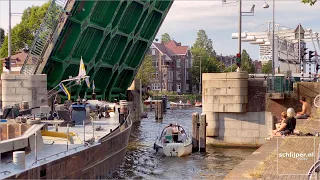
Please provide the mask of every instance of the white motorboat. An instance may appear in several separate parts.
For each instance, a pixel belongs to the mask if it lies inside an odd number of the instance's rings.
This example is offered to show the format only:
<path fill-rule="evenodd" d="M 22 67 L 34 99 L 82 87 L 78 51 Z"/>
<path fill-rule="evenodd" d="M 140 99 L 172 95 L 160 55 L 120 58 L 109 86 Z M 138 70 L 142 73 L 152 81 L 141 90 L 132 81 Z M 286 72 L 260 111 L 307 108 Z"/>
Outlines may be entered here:
<path fill-rule="evenodd" d="M 154 148 L 158 153 L 163 154 L 167 156 L 177 156 L 179 157 L 191 154 L 192 152 L 192 137 L 188 134 L 185 131 L 181 126 L 177 125 L 170 124 L 170 125 L 164 128 L 159 138 L 158 137 L 156 141 L 154 144 Z"/>

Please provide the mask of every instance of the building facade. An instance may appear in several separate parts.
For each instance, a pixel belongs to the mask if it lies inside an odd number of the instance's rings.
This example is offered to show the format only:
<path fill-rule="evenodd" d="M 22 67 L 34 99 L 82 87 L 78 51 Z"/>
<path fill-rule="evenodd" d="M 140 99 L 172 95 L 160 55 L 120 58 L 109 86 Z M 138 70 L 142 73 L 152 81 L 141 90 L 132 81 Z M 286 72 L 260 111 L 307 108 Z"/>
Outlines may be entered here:
<path fill-rule="evenodd" d="M 153 66 L 155 67 L 156 71 L 153 76 L 153 80 L 149 86 L 150 90 L 157 91 L 174 91 L 180 94 L 185 93 L 191 92 L 192 90 L 190 81 L 189 70 L 192 66 L 192 57 L 190 49 L 188 46 L 181 46 L 181 43 L 177 43 L 176 41 L 172 40 L 167 43 L 158 43 L 154 42 L 151 46 L 148 52 L 148 55 L 151 55 L 153 60 Z"/>

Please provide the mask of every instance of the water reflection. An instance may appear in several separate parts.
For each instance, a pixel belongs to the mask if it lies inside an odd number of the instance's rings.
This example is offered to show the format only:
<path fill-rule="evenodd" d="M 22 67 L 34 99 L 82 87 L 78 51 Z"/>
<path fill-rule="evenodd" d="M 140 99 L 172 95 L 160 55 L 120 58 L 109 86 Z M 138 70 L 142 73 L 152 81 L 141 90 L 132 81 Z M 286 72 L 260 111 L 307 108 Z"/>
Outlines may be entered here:
<path fill-rule="evenodd" d="M 186 130 L 192 132 L 191 115 L 194 112 L 200 112 L 202 109 L 188 108 L 175 108 L 167 111 L 162 121 L 155 121 L 154 112 L 148 112 L 148 118 L 144 119 L 140 122 L 133 125 L 126 160 L 123 166 L 119 168 L 118 172 L 114 174 L 113 178 L 120 179 L 120 178 L 131 179 L 202 179 L 223 179 L 227 173 L 254 151 L 254 149 L 224 148 L 216 148 L 208 145 L 206 153 L 194 153 L 188 156 L 178 158 L 176 157 L 167 157 L 157 154 L 153 149 L 153 143 L 164 127 L 171 123 L 177 123 L 183 126 Z"/>

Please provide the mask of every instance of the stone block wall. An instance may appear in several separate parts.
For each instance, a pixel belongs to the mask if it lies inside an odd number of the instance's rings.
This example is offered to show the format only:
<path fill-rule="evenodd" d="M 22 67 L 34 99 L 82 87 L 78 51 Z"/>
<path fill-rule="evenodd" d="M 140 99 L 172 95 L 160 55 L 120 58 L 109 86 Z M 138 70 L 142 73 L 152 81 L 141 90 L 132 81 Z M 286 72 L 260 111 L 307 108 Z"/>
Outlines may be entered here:
<path fill-rule="evenodd" d="M 274 125 L 274 120 L 272 114 L 269 112 L 248 112 L 246 113 L 217 113 L 217 117 L 219 121 L 219 136 L 214 138 L 213 141 L 216 143 L 224 143 L 232 145 L 240 145 L 259 146 L 265 143 L 265 139 L 271 132 Z"/>
<path fill-rule="evenodd" d="M 246 112 L 247 108 L 248 98 L 248 76 L 247 72 L 232 72 L 228 73 L 202 73 L 202 98 L 203 112 L 207 114 L 207 121 L 208 125 L 207 130 L 207 136 L 220 136 L 219 131 L 219 120 L 217 117 L 217 112 L 224 112 L 235 113 Z"/>
<path fill-rule="evenodd" d="M 245 72 L 232 72 L 230 73 L 203 73 L 202 78 L 202 89 L 203 103 L 202 101 L 204 111 L 215 112 L 246 112 L 247 108 L 248 98 L 248 74 Z"/>
<path fill-rule="evenodd" d="M 1 75 L 2 83 L 2 97 L 3 107 L 7 106 L 11 106 L 15 104 L 17 104 L 21 105 L 22 101 L 28 101 L 29 103 L 29 107 L 38 107 L 42 105 L 47 105 L 48 103 L 47 99 L 43 97 L 47 94 L 47 76 L 44 74 L 31 75 L 13 74 L 3 74 Z M 44 98 L 44 100 L 40 99 Z"/>

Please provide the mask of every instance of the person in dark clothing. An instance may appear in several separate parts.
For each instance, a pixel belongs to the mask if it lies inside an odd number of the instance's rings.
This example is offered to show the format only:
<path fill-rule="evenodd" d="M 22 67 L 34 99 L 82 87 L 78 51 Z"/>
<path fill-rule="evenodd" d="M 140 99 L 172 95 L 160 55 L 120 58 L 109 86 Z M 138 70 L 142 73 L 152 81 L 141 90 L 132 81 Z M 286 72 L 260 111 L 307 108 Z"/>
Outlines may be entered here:
<path fill-rule="evenodd" d="M 289 108 L 287 111 L 287 117 L 283 122 L 279 129 L 275 130 L 272 131 L 272 136 L 284 136 L 288 135 L 293 134 L 294 130 L 296 126 L 296 120 L 294 116 L 295 116 L 295 112 L 293 108 Z"/>

